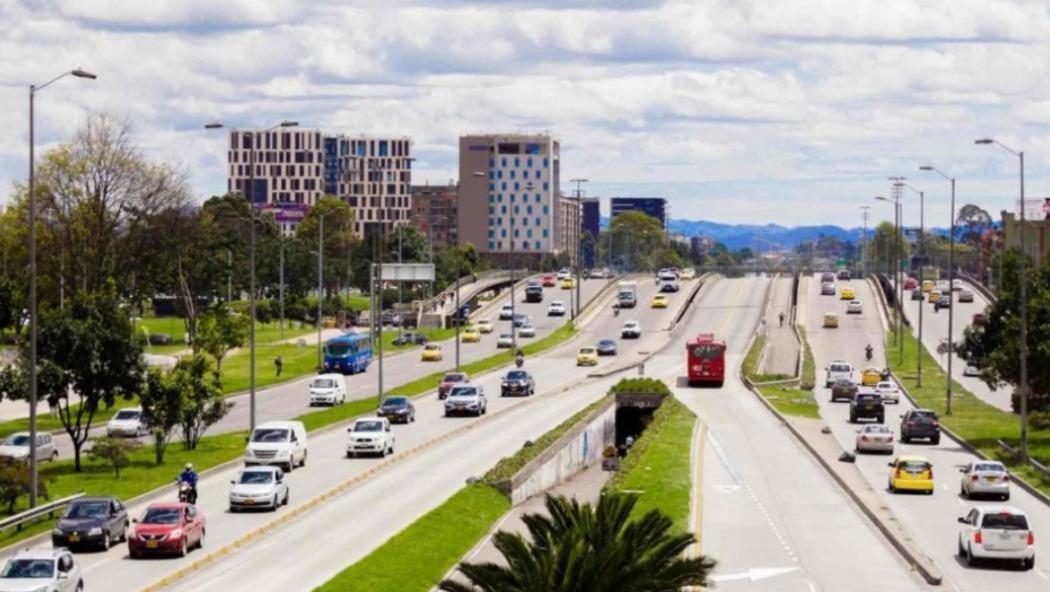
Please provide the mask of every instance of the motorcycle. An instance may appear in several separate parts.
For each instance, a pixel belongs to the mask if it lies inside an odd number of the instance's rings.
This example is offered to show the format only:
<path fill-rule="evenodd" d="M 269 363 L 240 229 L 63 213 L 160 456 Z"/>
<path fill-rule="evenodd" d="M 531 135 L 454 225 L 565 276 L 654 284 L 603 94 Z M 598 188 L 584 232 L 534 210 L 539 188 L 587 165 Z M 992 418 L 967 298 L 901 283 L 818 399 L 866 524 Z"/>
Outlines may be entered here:
<path fill-rule="evenodd" d="M 614 312 L 614 316 L 618 316 L 620 311 L 620 307 L 616 304 L 614 304 L 613 307 Z"/>
<path fill-rule="evenodd" d="M 177 481 L 178 493 L 178 501 L 182 503 L 195 504 L 197 497 L 197 493 L 195 488 L 185 481 Z"/>
<path fill-rule="evenodd" d="M 873 356 L 873 349 L 870 345 L 866 347 L 865 352 L 866 356 L 866 360 L 870 362 L 872 360 Z"/>
<path fill-rule="evenodd" d="M 515 358 L 515 364 L 517 368 L 521 368 L 523 366 L 524 362 L 524 356 L 520 354 L 518 354 Z"/>

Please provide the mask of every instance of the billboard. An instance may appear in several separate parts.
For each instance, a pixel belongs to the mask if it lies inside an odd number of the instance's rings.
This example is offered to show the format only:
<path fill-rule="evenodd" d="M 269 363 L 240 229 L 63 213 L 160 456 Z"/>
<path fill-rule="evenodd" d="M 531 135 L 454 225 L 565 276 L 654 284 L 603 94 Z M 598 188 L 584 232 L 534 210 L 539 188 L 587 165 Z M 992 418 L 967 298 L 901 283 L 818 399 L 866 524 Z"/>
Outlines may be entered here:
<path fill-rule="evenodd" d="M 277 202 L 258 206 L 260 212 L 272 214 L 275 220 L 278 224 L 285 223 L 291 223 L 296 224 L 302 221 L 310 207 L 306 204 L 293 202 Z"/>
<path fill-rule="evenodd" d="M 1039 198 L 1026 198 L 1024 201 L 1024 217 L 1028 220 L 1050 220 L 1050 197 L 1041 197 Z M 1015 211 L 1020 218 L 1021 212 L 1021 200 L 1015 200 Z"/>

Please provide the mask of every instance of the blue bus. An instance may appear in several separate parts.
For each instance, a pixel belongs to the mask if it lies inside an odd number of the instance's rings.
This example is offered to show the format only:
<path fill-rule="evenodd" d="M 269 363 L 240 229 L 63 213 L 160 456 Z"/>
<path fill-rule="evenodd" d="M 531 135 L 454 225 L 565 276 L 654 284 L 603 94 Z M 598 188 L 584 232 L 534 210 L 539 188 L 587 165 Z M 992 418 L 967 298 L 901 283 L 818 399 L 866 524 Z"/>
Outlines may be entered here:
<path fill-rule="evenodd" d="M 324 350 L 324 371 L 335 371 L 352 374 L 365 371 L 372 360 L 371 336 L 367 334 L 347 334 L 332 339 L 325 343 Z"/>

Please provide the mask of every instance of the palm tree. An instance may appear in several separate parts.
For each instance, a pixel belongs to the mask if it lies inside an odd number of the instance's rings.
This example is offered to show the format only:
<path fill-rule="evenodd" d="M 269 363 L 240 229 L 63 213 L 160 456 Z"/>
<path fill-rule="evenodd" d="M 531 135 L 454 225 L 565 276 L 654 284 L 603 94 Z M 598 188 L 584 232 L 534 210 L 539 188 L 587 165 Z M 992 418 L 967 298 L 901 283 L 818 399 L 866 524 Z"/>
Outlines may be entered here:
<path fill-rule="evenodd" d="M 530 541 L 520 534 L 501 531 L 494 536 L 494 544 L 503 556 L 507 565 L 462 563 L 458 569 L 470 582 L 469 586 L 446 579 L 438 589 L 447 592 L 676 592 L 685 586 L 704 586 L 716 562 L 709 557 L 683 558 L 683 552 L 696 541 L 692 534 L 671 534 L 672 520 L 655 509 L 636 520 L 629 520 L 638 498 L 632 495 L 610 494 L 602 497 L 596 506 L 559 496 L 547 496 L 545 504 L 548 515 L 528 514 L 522 518 L 529 532 Z"/>

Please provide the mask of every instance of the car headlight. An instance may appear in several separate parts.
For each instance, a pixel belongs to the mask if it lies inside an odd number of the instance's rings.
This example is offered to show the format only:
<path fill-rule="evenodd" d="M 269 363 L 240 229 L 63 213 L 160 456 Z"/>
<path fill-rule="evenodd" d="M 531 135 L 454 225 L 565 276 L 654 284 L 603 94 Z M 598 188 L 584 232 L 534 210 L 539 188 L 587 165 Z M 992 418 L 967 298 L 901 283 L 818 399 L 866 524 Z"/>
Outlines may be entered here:
<path fill-rule="evenodd" d="M 52 531 L 53 536 L 54 535 L 62 536 L 65 534 L 64 533 L 61 528 L 57 527 L 55 527 Z"/>
<path fill-rule="evenodd" d="M 182 532 L 181 528 L 177 528 L 169 532 L 167 536 L 168 539 L 172 540 L 180 538 L 182 536 Z"/>
<path fill-rule="evenodd" d="M 252 449 L 248 448 L 245 452 L 244 455 L 245 457 L 249 457 L 249 458 L 254 456 Z"/>
<path fill-rule="evenodd" d="M 88 536 L 97 536 L 102 534 L 102 528 L 100 527 L 92 527 L 88 532 Z"/>

